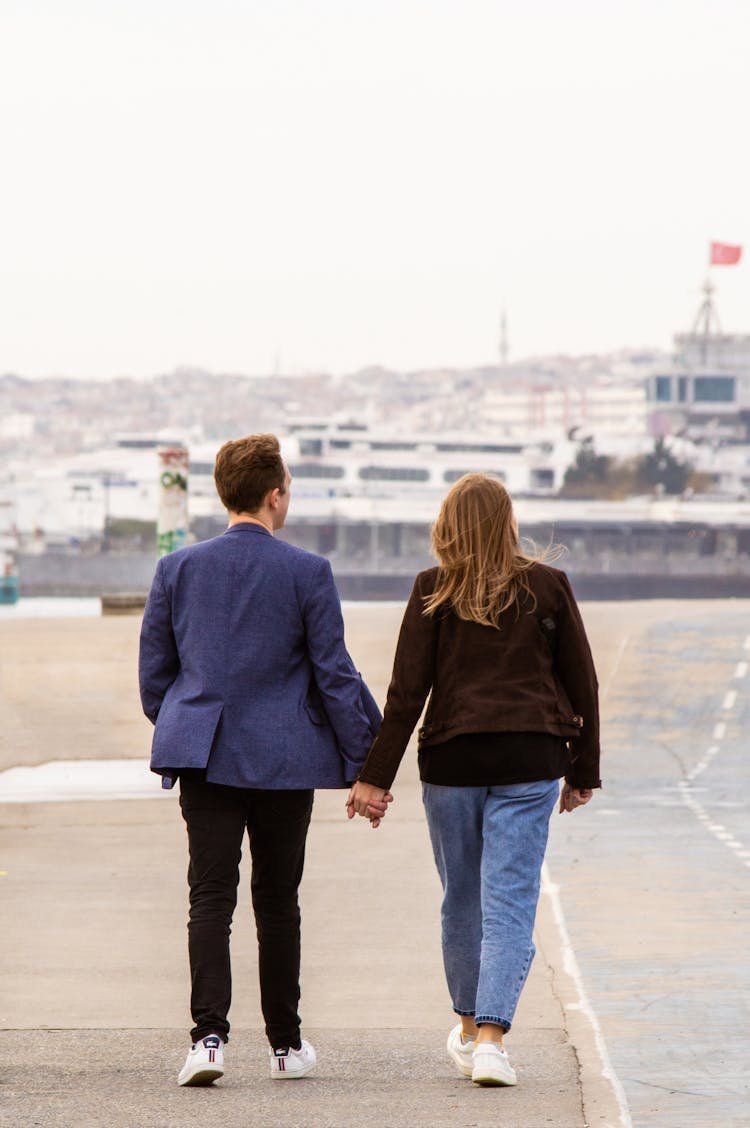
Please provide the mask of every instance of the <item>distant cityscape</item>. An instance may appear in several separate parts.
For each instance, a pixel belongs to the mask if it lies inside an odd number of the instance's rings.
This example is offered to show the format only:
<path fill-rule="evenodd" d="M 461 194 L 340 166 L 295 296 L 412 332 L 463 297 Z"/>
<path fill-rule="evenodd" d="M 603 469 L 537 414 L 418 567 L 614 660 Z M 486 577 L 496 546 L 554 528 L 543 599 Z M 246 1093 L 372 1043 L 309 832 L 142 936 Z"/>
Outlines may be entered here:
<path fill-rule="evenodd" d="M 404 571 L 428 559 L 428 526 L 448 485 L 470 469 L 493 473 L 506 482 L 526 523 L 537 533 L 559 529 L 565 501 L 567 521 L 598 521 L 596 505 L 626 504 L 618 521 L 633 524 L 636 503 L 653 524 L 697 520 L 724 527 L 750 524 L 750 336 L 695 333 L 676 336 L 674 353 L 626 349 L 608 355 L 542 357 L 475 368 L 401 372 L 372 367 L 344 376 L 326 374 L 247 376 L 185 368 L 147 380 L 26 379 L 13 373 L 0 376 L 0 534 L 26 562 L 27 583 L 31 558 L 63 555 L 81 558 L 104 554 L 111 573 L 114 553 L 138 553 L 153 559 L 158 498 L 156 447 L 180 444 L 188 449 L 190 534 L 194 540 L 219 532 L 225 519 L 212 485 L 213 456 L 225 439 L 256 431 L 277 432 L 294 478 L 294 538 L 351 570 Z M 586 533 L 574 565 L 584 571 L 617 549 L 600 539 L 595 553 Z M 720 538 L 722 560 L 750 552 L 742 534 L 731 544 Z M 703 556 L 711 555 L 704 530 L 689 546 Z M 670 497 L 682 507 L 680 516 L 663 506 Z"/>
<path fill-rule="evenodd" d="M 147 380 L 120 378 L 104 382 L 57 378 L 31 380 L 11 374 L 0 376 L 0 454 L 4 459 L 28 453 L 29 444 L 41 439 L 48 455 L 68 455 L 104 447 L 122 432 L 172 432 L 202 443 L 264 428 L 285 433 L 290 421 L 322 418 L 354 421 L 401 431 L 468 429 L 516 435 L 519 428 L 542 429 L 579 422 L 604 422 L 621 433 L 643 426 L 643 392 L 634 391 L 653 368 L 670 360 L 665 354 L 624 352 L 608 356 L 553 357 L 464 370 L 446 369 L 406 372 L 369 368 L 344 376 L 311 373 L 303 376 L 252 376 L 219 374 L 188 367 Z M 628 400 L 627 418 L 618 420 L 618 394 Z M 611 412 L 597 402 L 613 404 Z"/>

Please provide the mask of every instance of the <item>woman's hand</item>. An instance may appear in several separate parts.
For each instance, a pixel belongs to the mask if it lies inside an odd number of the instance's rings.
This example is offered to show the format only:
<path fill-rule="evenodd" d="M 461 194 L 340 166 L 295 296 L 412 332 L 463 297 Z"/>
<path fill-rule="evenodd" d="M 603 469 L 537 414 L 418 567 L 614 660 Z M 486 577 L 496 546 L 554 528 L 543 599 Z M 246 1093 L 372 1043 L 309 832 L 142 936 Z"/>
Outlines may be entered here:
<path fill-rule="evenodd" d="M 578 789 L 572 788 L 567 782 L 564 783 L 560 794 L 559 813 L 571 812 L 578 807 L 587 804 L 593 796 L 593 789 Z"/>
<path fill-rule="evenodd" d="M 393 801 L 393 796 L 390 792 L 371 784 L 358 781 L 352 786 L 346 802 L 347 818 L 352 819 L 356 813 L 369 819 L 373 828 L 377 828 L 387 811 L 388 804 Z"/>

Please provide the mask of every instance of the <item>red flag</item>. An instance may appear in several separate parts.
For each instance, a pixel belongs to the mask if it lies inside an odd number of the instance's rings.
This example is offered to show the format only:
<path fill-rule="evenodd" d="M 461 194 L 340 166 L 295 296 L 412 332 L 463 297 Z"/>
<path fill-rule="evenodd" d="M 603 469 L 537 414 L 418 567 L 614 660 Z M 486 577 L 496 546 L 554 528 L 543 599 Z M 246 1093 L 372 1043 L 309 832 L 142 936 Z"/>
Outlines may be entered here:
<path fill-rule="evenodd" d="M 742 249 L 741 245 L 732 245 L 723 243 L 713 242 L 710 245 L 710 265 L 733 265 L 739 263 L 741 257 Z"/>

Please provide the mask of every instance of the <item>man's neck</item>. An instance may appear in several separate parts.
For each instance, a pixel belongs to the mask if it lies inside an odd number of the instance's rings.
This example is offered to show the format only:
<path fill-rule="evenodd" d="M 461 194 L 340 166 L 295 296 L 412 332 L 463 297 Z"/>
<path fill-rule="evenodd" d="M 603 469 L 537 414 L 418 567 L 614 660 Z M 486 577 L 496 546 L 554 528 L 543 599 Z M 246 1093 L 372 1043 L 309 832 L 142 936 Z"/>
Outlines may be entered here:
<path fill-rule="evenodd" d="M 254 514 L 242 513 L 238 513 L 231 511 L 229 513 L 229 528 L 242 523 L 250 523 L 260 525 L 273 535 L 274 531 L 272 521 L 270 516 L 261 511 Z"/>

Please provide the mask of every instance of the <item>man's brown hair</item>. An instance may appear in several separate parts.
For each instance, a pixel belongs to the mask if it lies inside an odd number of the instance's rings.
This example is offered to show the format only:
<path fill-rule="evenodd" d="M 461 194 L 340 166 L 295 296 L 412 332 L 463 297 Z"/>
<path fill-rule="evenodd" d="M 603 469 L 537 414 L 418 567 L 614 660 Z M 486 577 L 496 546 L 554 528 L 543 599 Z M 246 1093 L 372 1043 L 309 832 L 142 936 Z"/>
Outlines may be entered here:
<path fill-rule="evenodd" d="M 254 513 L 260 508 L 267 494 L 277 486 L 281 493 L 285 493 L 285 470 L 277 437 L 272 434 L 257 434 L 229 441 L 220 448 L 215 460 L 214 479 L 217 491 L 224 506 L 230 511 L 237 513 Z"/>

